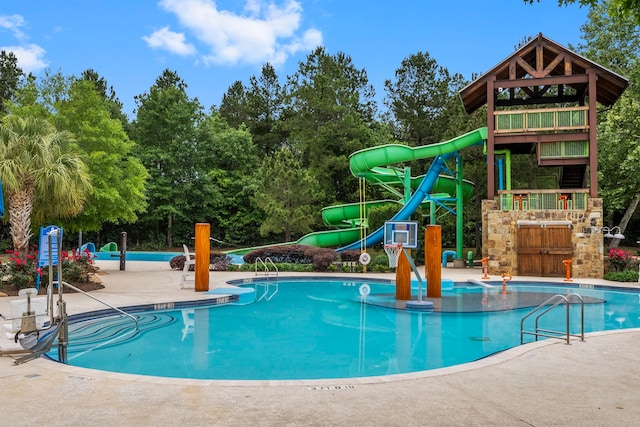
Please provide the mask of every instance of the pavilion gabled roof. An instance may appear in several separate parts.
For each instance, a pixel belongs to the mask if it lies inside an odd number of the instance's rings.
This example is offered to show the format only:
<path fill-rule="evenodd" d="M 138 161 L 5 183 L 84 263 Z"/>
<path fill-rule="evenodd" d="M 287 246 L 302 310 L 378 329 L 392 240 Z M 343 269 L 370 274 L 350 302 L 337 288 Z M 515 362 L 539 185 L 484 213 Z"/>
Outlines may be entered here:
<path fill-rule="evenodd" d="M 628 79 L 562 46 L 540 34 L 510 56 L 464 88 L 459 93 L 465 109 L 470 114 L 487 103 L 487 82 L 495 76 L 496 81 L 511 80 L 522 80 L 543 86 L 545 78 L 552 78 L 556 81 L 563 76 L 585 75 L 589 69 L 594 69 L 597 76 L 597 102 L 605 106 L 611 106 L 621 95 L 629 84 Z M 571 82 L 567 84 L 578 90 L 586 90 L 586 83 Z"/>

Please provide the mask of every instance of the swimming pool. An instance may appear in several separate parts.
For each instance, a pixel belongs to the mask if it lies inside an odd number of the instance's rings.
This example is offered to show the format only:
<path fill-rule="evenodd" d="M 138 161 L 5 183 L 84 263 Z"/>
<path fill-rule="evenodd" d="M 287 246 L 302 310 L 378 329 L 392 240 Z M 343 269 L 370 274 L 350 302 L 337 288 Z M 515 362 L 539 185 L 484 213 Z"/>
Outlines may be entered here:
<path fill-rule="evenodd" d="M 176 256 L 183 255 L 185 252 L 172 252 L 150 251 L 126 251 L 126 261 L 161 261 L 168 262 Z M 120 260 L 121 253 L 118 251 L 106 251 L 104 252 L 93 252 L 92 255 L 95 260 Z M 226 255 L 231 258 L 231 264 L 243 264 L 244 262 L 243 257 L 235 254 L 228 254 Z"/>
<path fill-rule="evenodd" d="M 396 288 L 386 281 L 293 279 L 238 283 L 242 288 L 255 293 L 257 302 L 203 307 L 185 307 L 137 312 L 140 320 L 140 330 L 133 331 L 130 320 L 119 316 L 84 315 L 70 318 L 68 360 L 70 365 L 125 373 L 182 378 L 236 380 L 276 380 L 368 377 L 422 371 L 474 361 L 520 344 L 520 319 L 547 297 L 558 293 L 576 292 L 585 297 L 585 332 L 640 327 L 640 301 L 638 292 L 607 288 L 584 288 L 564 285 L 554 286 L 531 283 L 510 283 L 508 294 L 502 294 L 499 286 L 490 289 L 467 283 L 457 283 L 454 289 L 443 291 L 442 312 L 415 312 L 388 308 Z M 566 311 L 560 308 L 543 317 L 541 326 L 557 329 L 564 322 Z M 572 307 L 572 333 L 579 327 L 578 307 Z M 365 284 L 371 292 L 364 298 L 359 291 Z M 48 354 L 56 360 L 56 351 Z"/>

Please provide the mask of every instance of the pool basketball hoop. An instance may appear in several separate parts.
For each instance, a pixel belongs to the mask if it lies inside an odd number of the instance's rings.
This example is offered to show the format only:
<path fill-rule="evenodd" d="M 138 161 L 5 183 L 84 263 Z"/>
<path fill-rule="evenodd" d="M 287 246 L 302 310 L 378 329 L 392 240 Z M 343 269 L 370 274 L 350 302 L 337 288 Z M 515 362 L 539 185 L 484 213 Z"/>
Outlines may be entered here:
<path fill-rule="evenodd" d="M 396 268 L 398 264 L 398 260 L 401 252 L 402 252 L 402 244 L 385 244 L 384 249 L 388 257 L 389 263 L 389 268 Z"/>
<path fill-rule="evenodd" d="M 389 259 L 389 267 L 393 268 L 397 267 L 400 254 L 404 249 L 413 249 L 417 248 L 417 222 L 409 221 L 388 221 L 384 223 L 384 249 Z"/>

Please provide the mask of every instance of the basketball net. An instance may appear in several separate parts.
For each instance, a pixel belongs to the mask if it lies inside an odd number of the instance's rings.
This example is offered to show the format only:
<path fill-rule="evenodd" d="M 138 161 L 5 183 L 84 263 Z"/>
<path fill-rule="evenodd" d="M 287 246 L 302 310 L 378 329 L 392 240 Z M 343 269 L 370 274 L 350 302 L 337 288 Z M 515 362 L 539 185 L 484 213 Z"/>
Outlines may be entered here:
<path fill-rule="evenodd" d="M 402 251 L 402 244 L 385 244 L 384 249 L 388 257 L 389 261 L 389 268 L 393 268 L 397 267 L 400 254 Z"/>

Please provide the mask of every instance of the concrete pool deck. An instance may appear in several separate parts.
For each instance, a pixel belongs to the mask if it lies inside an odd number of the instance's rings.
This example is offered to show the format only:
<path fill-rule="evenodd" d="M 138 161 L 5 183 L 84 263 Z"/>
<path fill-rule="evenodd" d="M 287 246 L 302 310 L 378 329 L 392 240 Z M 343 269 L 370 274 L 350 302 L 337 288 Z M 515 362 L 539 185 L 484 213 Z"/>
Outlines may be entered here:
<path fill-rule="evenodd" d="M 309 426 L 405 426 L 409 425 L 466 426 L 540 426 L 544 425 L 581 426 L 636 426 L 640 415 L 640 329 L 588 334 L 584 343 L 573 339 L 571 346 L 557 340 L 547 340 L 518 347 L 470 364 L 413 374 L 359 379 L 271 382 L 198 381 L 126 375 L 65 366 L 42 358 L 16 366 L 10 357 L 0 357 L 1 425 L 12 426 L 112 426 L 242 426 L 246 425 Z M 213 296 L 178 288 L 181 272 L 171 271 L 165 262 L 127 262 L 127 271 L 118 271 L 118 261 L 99 261 L 105 288 L 91 293 L 97 297 L 115 306 L 190 300 Z M 105 308 L 82 294 L 64 294 L 69 314 Z M 482 278 L 481 269 L 447 269 L 442 270 L 442 277 L 459 281 Z M 223 285 L 229 280 L 255 276 L 251 273 L 211 272 L 210 288 Z M 0 313 L 8 315 L 10 301 L 17 297 L 0 298 Z M 357 278 L 370 277 L 392 279 L 394 274 L 355 274 Z M 616 285 L 603 280 L 579 279 L 579 283 Z M 11 345 L 3 336 L 0 347 Z"/>

